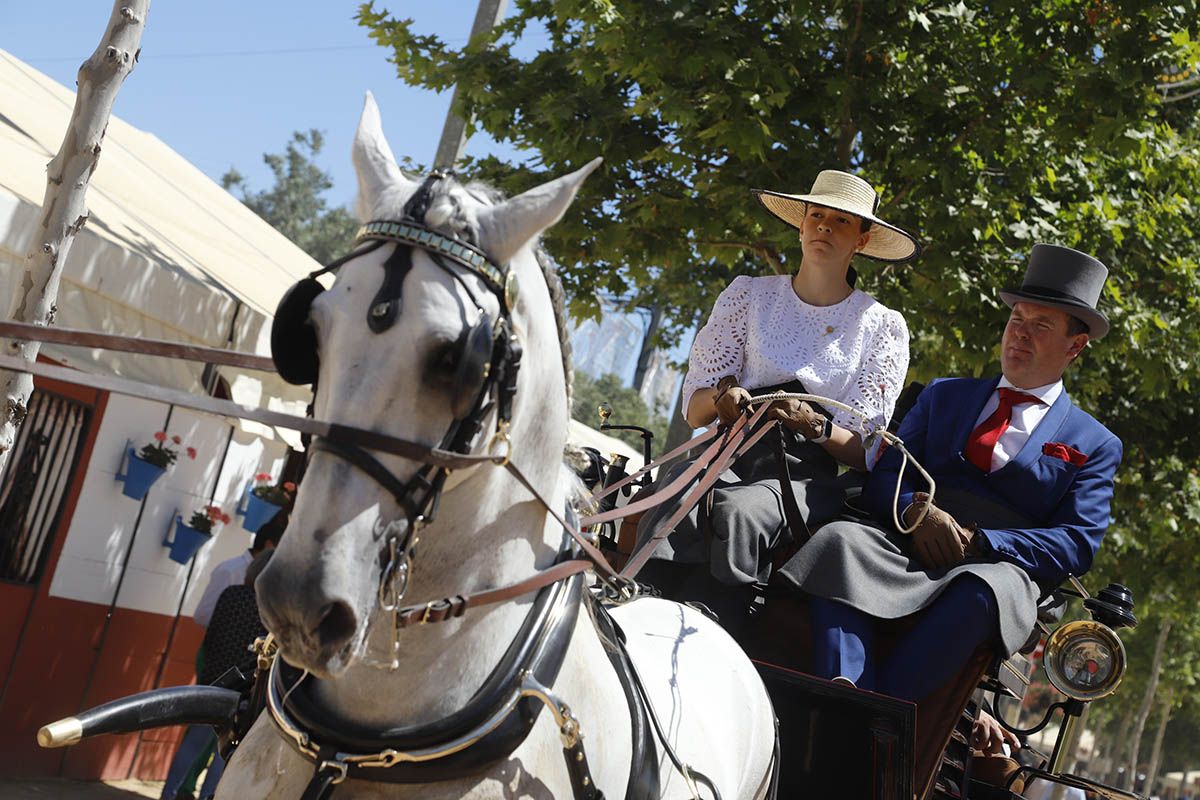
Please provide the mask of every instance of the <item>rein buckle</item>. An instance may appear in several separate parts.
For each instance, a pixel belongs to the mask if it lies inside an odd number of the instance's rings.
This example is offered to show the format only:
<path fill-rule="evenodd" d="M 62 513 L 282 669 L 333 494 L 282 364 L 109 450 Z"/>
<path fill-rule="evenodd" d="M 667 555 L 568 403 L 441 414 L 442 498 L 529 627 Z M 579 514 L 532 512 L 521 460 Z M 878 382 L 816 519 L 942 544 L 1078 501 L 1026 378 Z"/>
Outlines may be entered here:
<path fill-rule="evenodd" d="M 428 623 L 432 608 L 437 601 L 428 601 L 425 605 L 425 610 L 418 624 L 420 625 L 424 625 Z"/>
<path fill-rule="evenodd" d="M 348 775 L 348 766 L 345 762 L 338 760 L 325 760 L 320 763 L 317 770 L 318 774 L 328 770 L 336 773 L 331 780 L 331 785 L 337 785 L 345 781 Z"/>
<path fill-rule="evenodd" d="M 503 420 L 497 423 L 497 429 L 489 441 L 488 448 L 489 455 L 499 443 L 504 446 L 504 451 L 503 455 L 492 455 L 492 461 L 497 465 L 503 467 L 507 467 L 513 455 L 513 446 L 508 431 L 511 424 L 507 421 Z"/>

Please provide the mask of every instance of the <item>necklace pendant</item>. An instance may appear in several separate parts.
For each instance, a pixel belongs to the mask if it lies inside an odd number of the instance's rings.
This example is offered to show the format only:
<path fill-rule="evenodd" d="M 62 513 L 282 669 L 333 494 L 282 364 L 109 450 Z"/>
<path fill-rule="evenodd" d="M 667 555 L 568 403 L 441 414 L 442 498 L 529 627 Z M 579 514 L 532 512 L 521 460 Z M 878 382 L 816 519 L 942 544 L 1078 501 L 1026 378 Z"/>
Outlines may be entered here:
<path fill-rule="evenodd" d="M 831 334 L 835 331 L 835 326 L 830 325 L 826 327 L 825 331 L 826 335 Z"/>

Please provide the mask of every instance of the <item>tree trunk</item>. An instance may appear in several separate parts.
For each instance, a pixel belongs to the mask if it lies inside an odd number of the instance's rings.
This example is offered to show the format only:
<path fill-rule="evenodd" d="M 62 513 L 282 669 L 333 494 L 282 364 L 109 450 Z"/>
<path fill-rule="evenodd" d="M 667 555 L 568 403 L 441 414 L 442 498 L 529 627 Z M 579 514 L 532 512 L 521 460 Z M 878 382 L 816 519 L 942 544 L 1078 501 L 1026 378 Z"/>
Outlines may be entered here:
<path fill-rule="evenodd" d="M 1128 740 L 1123 734 L 1130 729 L 1134 716 L 1134 710 L 1129 708 L 1119 720 L 1114 720 L 1106 730 L 1106 741 L 1111 742 L 1110 751 L 1106 754 L 1108 764 L 1106 772 L 1101 778 L 1101 782 L 1110 785 L 1115 785 L 1118 767 L 1123 763 L 1128 751 Z"/>
<path fill-rule="evenodd" d="M 1143 794 L 1152 795 L 1161 762 L 1162 748 L 1166 730 L 1173 713 L 1172 700 L 1169 694 L 1160 702 L 1161 714 L 1153 745 Z"/>
<path fill-rule="evenodd" d="M 1164 619 L 1156 641 L 1151 668 L 1143 698 L 1130 733 L 1130 755 L 1127 772 L 1123 782 L 1124 788 L 1131 789 L 1135 786 L 1139 757 L 1140 741 L 1153 704 L 1158 685 L 1164 649 L 1172 624 L 1171 619 Z"/>
<path fill-rule="evenodd" d="M 57 295 L 63 268 L 74 237 L 88 220 L 85 199 L 88 182 L 98 162 L 101 146 L 118 90 L 135 65 L 140 52 L 139 45 L 151 0 L 116 0 L 103 40 L 78 72 L 75 104 L 61 148 L 47 166 L 48 181 L 37 232 L 24 262 L 24 274 L 11 299 L 7 315 L 12 320 L 46 326 L 55 322 Z M 4 468 L 27 410 L 33 387 L 33 377 L 26 373 L 0 373 L 4 377 L 2 388 L 4 403 L 0 418 L 0 472 Z M 31 362 L 36 361 L 41 343 L 9 341 L 3 351 Z"/>
<path fill-rule="evenodd" d="M 641 349 L 632 382 L 633 387 L 639 394 L 643 391 L 646 375 L 649 369 L 653 354 L 656 348 L 655 339 L 662 320 L 662 310 L 660 305 L 656 303 L 649 308 L 650 318 L 641 345 Z"/>

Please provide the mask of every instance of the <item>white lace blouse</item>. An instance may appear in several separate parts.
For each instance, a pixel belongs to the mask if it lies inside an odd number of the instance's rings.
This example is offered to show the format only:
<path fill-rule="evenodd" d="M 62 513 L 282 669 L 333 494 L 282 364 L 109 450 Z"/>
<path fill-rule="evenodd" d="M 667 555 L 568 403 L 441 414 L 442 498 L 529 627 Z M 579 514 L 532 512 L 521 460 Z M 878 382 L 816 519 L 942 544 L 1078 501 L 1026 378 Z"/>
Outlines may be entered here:
<path fill-rule="evenodd" d="M 722 376 L 735 375 L 742 386 L 752 389 L 799 379 L 810 393 L 830 397 L 865 412 L 876 426 L 887 425 L 907 373 L 909 337 L 905 320 L 899 312 L 887 308 L 862 291 L 854 290 L 843 302 L 830 306 L 813 306 L 798 298 L 793 290 L 791 275 L 758 277 L 739 276 L 721 293 L 705 326 L 698 332 L 689 357 L 689 363 L 683 386 L 684 410 L 697 389 L 715 386 Z M 847 412 L 833 408 L 835 423 L 856 432 L 861 422 Z"/>

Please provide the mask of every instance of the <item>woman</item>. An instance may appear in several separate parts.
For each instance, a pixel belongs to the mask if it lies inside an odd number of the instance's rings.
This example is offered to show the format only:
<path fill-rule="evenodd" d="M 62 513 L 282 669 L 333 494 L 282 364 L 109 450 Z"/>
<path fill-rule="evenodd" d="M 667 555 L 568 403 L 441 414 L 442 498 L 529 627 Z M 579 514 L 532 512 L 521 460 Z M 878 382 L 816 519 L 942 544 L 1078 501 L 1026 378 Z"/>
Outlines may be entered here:
<path fill-rule="evenodd" d="M 690 426 L 734 422 L 752 396 L 781 388 L 829 397 L 864 412 L 873 426 L 886 426 L 904 381 L 908 360 L 908 332 L 903 317 L 852 286 L 849 266 L 855 254 L 886 262 L 908 261 L 920 252 L 914 236 L 875 217 L 878 197 L 870 184 L 846 172 L 822 170 L 806 196 L 754 190 L 769 212 L 799 230 L 802 258 L 795 276 L 738 277 L 722 292 L 692 348 L 681 400 Z M 769 579 L 773 554 L 806 537 L 791 527 L 814 528 L 837 515 L 845 495 L 837 479 L 839 464 L 859 470 L 867 469 L 871 460 L 858 417 L 837 409 L 826 415 L 804 402 L 778 401 L 768 412 L 769 417 L 781 421 L 784 434 L 765 437 L 723 474 L 708 498 L 661 542 L 638 578 L 659 587 L 669 598 L 706 603 L 736 636 L 752 599 L 754 583 Z M 678 504 L 666 503 L 645 514 L 638 527 L 638 545 L 646 543 Z"/>

